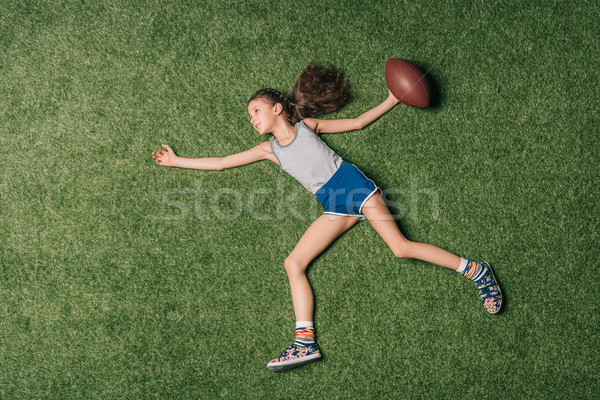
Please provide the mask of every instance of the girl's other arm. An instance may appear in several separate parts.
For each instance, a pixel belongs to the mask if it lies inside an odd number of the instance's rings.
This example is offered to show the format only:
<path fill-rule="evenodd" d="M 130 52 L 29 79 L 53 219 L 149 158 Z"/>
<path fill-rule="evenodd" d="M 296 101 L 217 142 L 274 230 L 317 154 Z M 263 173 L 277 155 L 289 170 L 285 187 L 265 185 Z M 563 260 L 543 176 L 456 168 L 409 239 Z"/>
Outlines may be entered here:
<path fill-rule="evenodd" d="M 184 168 L 207 170 L 222 170 L 252 163 L 261 160 L 267 159 L 279 164 L 276 158 L 272 153 L 269 142 L 264 142 L 246 151 L 224 157 L 216 158 L 184 158 L 176 156 L 173 150 L 167 145 L 162 145 L 166 150 L 151 153 L 153 157 L 159 165 Z"/>
<path fill-rule="evenodd" d="M 368 111 L 356 118 L 352 119 L 323 120 L 312 118 L 308 118 L 304 119 L 305 124 L 316 133 L 335 133 L 344 132 L 361 129 L 368 125 L 379 118 L 393 107 L 399 102 L 390 91 L 387 99 L 379 105 Z"/>

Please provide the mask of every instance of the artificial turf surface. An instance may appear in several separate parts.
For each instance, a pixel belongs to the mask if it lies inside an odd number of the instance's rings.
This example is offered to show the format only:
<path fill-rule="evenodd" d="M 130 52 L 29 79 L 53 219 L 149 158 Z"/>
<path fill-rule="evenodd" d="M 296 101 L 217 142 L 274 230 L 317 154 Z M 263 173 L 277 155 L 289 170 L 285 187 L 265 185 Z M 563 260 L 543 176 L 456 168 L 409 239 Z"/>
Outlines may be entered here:
<path fill-rule="evenodd" d="M 598 392 L 598 216 L 599 154 L 598 126 L 600 8 L 596 2 L 540 1 L 367 2 L 313 0 L 301 2 L 223 1 L 5 1 L 0 4 L 0 144 L 3 152 L 0 187 L 0 398 L 179 398 L 594 398 Z M 293 340 L 294 315 L 283 261 L 320 210 L 315 198 L 274 164 L 266 161 L 217 173 L 158 167 L 150 156 L 165 142 L 183 157 L 223 156 L 248 149 L 266 139 L 254 133 L 246 112 L 247 97 L 262 86 L 289 91 L 303 68 L 313 60 L 342 67 L 356 92 L 352 102 L 330 118 L 355 117 L 386 98 L 383 68 L 388 57 L 407 58 L 426 72 L 433 89 L 433 106 L 423 111 L 400 105 L 362 131 L 322 136 L 326 142 L 384 188 L 403 232 L 412 240 L 435 244 L 458 255 L 491 262 L 505 293 L 505 310 L 500 316 L 487 316 L 472 284 L 454 272 L 414 260 L 396 259 L 367 222 L 362 222 L 339 239 L 310 266 L 309 275 L 316 297 L 316 329 L 325 360 L 276 375 L 264 366 Z"/>

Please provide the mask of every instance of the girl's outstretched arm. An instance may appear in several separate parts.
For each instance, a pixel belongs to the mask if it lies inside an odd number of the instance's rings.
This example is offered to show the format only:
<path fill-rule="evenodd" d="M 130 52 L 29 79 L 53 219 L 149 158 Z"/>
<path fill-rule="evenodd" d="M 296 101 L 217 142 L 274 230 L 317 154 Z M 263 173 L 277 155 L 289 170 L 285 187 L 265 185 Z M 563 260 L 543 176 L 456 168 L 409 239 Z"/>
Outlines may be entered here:
<path fill-rule="evenodd" d="M 368 111 L 356 118 L 350 119 L 324 120 L 313 118 L 308 118 L 304 119 L 305 124 L 317 134 L 324 133 L 337 133 L 361 129 L 368 125 L 380 117 L 392 108 L 399 102 L 390 91 L 387 99 L 379 105 Z"/>
<path fill-rule="evenodd" d="M 205 170 L 222 170 L 248 164 L 265 159 L 270 160 L 278 164 L 276 157 L 272 153 L 269 142 L 264 142 L 246 151 L 224 157 L 216 158 L 184 158 L 176 156 L 173 150 L 166 144 L 161 145 L 167 150 L 161 150 L 157 152 L 152 152 L 152 155 L 158 165 L 186 168 Z"/>

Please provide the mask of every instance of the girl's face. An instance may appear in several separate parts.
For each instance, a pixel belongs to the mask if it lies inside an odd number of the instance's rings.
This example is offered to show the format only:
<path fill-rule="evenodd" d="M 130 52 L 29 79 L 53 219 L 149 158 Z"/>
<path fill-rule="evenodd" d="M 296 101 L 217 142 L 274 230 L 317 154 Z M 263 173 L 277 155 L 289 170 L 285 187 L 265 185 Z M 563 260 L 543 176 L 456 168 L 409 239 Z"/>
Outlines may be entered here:
<path fill-rule="evenodd" d="M 273 106 L 269 102 L 262 98 L 255 98 L 248 105 L 248 110 L 251 122 L 254 127 L 261 135 L 271 133 L 275 127 L 278 119 L 281 114 L 281 105 L 277 103 Z"/>

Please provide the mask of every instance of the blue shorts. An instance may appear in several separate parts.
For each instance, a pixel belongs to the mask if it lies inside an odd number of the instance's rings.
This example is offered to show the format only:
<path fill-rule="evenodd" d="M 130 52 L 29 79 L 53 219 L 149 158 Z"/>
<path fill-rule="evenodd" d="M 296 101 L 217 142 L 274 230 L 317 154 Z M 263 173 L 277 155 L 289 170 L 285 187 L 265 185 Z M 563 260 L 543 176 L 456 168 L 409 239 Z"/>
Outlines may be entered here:
<path fill-rule="evenodd" d="M 355 216 L 360 218 L 361 220 L 366 218 L 361 211 L 363 206 L 368 199 L 379 190 L 373 181 L 369 179 L 354 165 L 344 161 L 331 178 L 316 192 L 317 198 L 322 205 L 325 214 L 349 216 Z"/>

